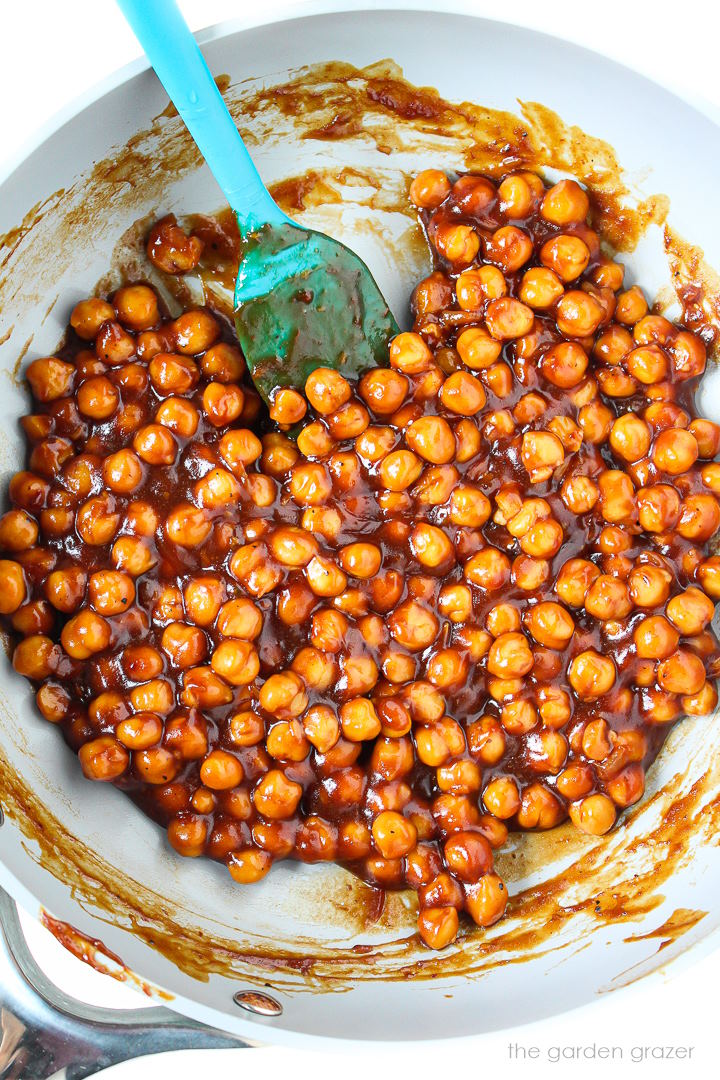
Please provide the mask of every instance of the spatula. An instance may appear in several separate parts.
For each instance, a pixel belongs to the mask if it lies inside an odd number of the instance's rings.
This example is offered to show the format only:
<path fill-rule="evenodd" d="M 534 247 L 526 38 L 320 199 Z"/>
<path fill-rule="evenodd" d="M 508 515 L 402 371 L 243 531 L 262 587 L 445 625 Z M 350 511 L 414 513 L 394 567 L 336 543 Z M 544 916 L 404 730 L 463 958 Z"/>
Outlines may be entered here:
<path fill-rule="evenodd" d="M 399 331 L 397 325 L 365 262 L 343 244 L 323 234 L 297 225 L 280 210 L 264 185 L 198 47 L 174 0 L 118 0 L 118 3 L 237 218 L 243 246 L 234 295 L 236 329 L 253 381 L 267 402 L 277 387 L 302 388 L 309 373 L 319 366 L 332 367 L 351 377 L 372 367 L 386 365 L 388 340 Z"/>

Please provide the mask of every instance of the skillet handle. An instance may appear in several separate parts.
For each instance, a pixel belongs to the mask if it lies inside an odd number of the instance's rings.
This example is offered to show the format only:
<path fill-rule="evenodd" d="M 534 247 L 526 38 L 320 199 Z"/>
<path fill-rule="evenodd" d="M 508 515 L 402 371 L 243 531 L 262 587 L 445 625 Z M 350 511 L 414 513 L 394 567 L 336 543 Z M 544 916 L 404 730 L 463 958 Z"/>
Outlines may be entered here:
<path fill-rule="evenodd" d="M 182 1049 L 239 1048 L 250 1046 L 237 1037 L 183 1018 L 164 1007 L 130 1010 L 113 1010 L 87 1005 L 65 994 L 52 984 L 35 962 L 25 940 L 15 903 L 0 887 L 0 1080 L 48 1080 L 51 1076 L 64 1080 L 80 1080 L 119 1062 L 144 1055 Z"/>

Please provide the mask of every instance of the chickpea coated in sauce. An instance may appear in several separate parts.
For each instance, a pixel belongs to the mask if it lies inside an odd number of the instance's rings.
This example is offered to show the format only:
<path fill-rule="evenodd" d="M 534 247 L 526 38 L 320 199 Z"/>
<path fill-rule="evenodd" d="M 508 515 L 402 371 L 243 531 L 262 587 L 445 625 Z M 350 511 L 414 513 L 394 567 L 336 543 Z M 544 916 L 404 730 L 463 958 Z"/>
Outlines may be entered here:
<path fill-rule="evenodd" d="M 191 308 L 171 320 L 152 287 L 132 281 L 111 296 L 81 301 L 71 312 L 68 339 L 56 356 L 34 359 L 27 371 L 35 411 L 23 419 L 29 462 L 10 482 L 10 508 L 0 519 L 0 613 L 16 636 L 13 666 L 36 684 L 39 713 L 61 728 L 87 778 L 114 783 L 164 826 L 177 853 L 221 861 L 240 885 L 261 880 L 278 859 L 340 862 L 377 888 L 417 891 L 419 936 L 432 949 L 450 946 L 467 920 L 488 928 L 506 911 L 507 892 L 492 859 L 510 829 L 548 829 L 567 819 L 588 835 L 602 835 L 643 795 L 646 772 L 676 719 L 714 710 L 720 650 L 710 626 L 720 591 L 720 561 L 708 548 L 720 525 L 720 426 L 696 416 L 693 394 L 706 363 L 702 338 L 651 313 L 639 287 L 625 287 L 623 267 L 602 253 L 587 193 L 572 179 L 549 186 L 532 173 L 515 172 L 497 181 L 427 169 L 409 187 L 434 253 L 434 270 L 412 293 L 413 329 L 393 338 L 387 364 L 353 380 L 320 363 L 301 391 L 279 388 L 264 411 L 228 322 L 208 308 Z M 150 230 L 147 255 L 160 272 L 177 276 L 197 269 L 205 243 L 168 216 Z"/>

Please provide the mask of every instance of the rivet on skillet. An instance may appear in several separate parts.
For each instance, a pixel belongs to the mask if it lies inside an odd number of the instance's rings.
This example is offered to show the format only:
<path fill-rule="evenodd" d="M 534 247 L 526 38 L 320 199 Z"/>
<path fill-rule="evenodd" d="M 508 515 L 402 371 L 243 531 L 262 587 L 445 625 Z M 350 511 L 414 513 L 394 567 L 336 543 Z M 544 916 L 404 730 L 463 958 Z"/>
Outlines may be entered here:
<path fill-rule="evenodd" d="M 252 1013 L 263 1016 L 270 1017 L 276 1017 L 281 1015 L 283 1011 L 282 1005 L 272 997 L 266 994 L 255 991 L 238 991 L 233 996 L 233 1001 L 240 1007 Z"/>

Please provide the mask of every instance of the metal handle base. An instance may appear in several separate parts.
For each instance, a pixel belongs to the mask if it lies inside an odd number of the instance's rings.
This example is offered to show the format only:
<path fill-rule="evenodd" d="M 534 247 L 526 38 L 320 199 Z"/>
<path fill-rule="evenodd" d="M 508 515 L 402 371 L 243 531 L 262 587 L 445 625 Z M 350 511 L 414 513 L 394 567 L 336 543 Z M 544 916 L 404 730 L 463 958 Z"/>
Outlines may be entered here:
<path fill-rule="evenodd" d="M 113 1010 L 87 1005 L 67 995 L 54 986 L 37 965 L 26 943 L 14 901 L 0 887 L 0 1080 L 47 1080 L 51 1077 L 64 1080 L 80 1080 L 114 1064 L 140 1056 L 181 1049 L 243 1048 L 249 1045 L 237 1037 L 186 1019 L 161 1006 L 134 1010 Z"/>

